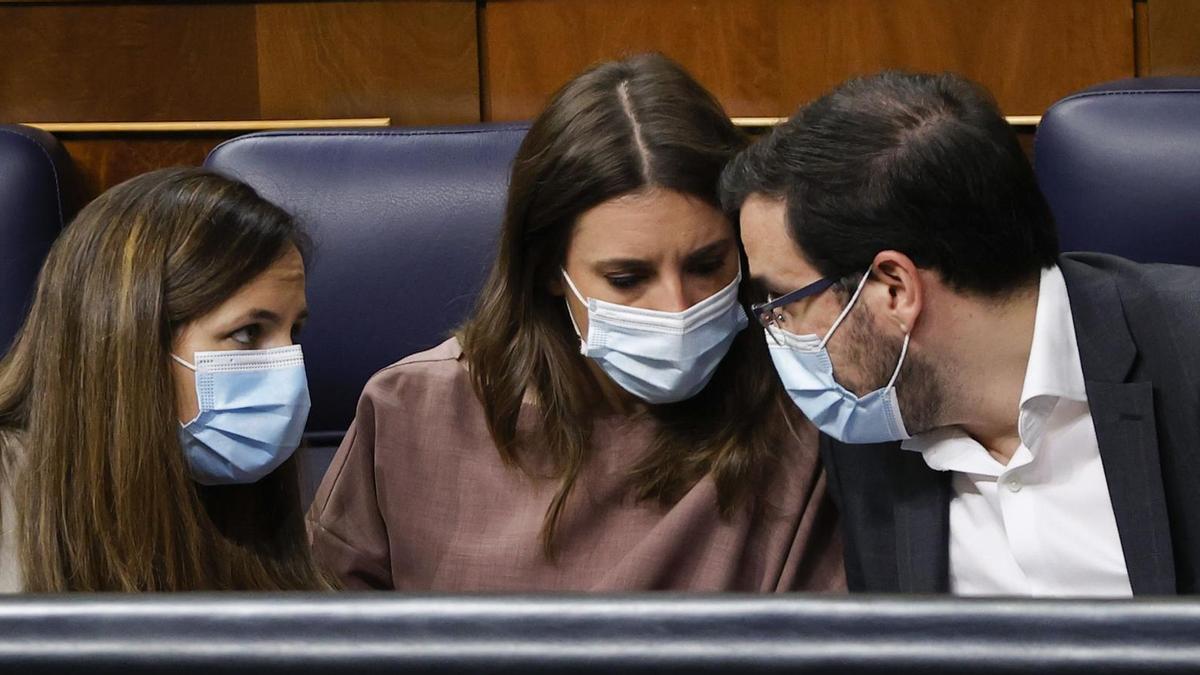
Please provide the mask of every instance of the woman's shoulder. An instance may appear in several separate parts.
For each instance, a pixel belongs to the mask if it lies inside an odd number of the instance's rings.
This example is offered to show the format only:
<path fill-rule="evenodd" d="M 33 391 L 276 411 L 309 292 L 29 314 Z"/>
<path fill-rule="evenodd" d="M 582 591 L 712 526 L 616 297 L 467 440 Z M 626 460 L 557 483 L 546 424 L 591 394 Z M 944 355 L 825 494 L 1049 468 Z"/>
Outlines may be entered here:
<path fill-rule="evenodd" d="M 778 413 L 773 421 L 776 427 L 781 443 L 777 457 L 783 471 L 790 472 L 795 476 L 814 474 L 821 469 L 819 442 L 820 435 L 814 425 L 788 402 L 780 403 Z"/>
<path fill-rule="evenodd" d="M 415 394 L 425 397 L 456 396 L 472 391 L 469 372 L 463 359 L 463 352 L 457 338 L 451 337 L 437 346 L 408 356 L 380 370 L 371 377 L 363 391 L 364 399 L 384 400 Z"/>

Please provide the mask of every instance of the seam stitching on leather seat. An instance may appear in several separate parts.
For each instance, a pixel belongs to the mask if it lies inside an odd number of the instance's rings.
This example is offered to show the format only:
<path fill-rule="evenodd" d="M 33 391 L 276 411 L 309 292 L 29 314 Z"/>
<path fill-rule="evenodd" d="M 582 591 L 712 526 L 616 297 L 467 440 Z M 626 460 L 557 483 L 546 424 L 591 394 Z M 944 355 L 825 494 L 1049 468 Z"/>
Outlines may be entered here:
<path fill-rule="evenodd" d="M 1183 89 L 1177 88 L 1157 90 L 1153 89 L 1142 89 L 1110 91 L 1082 92 L 1070 95 L 1052 104 L 1043 115 L 1043 123 L 1055 109 L 1067 103 L 1091 97 L 1162 94 L 1173 95 L 1183 94 L 1200 95 L 1200 87 L 1193 89 Z M 1042 133 L 1037 133 L 1034 138 L 1033 147 L 1035 159 L 1037 155 L 1038 140 Z"/>
<path fill-rule="evenodd" d="M 1113 96 L 1144 95 L 1164 95 L 1183 94 L 1200 95 L 1200 88 L 1195 89 L 1168 89 L 1164 90 L 1144 89 L 1112 91 L 1082 92 L 1071 95 L 1057 102 L 1050 107 L 1047 112 L 1067 102 L 1090 97 Z"/>
<path fill-rule="evenodd" d="M 411 137 L 491 134 L 502 132 L 528 131 L 527 127 L 515 124 L 511 126 L 498 127 L 493 129 L 433 130 L 385 131 L 358 131 L 354 130 L 340 131 L 313 130 L 307 131 L 268 131 L 244 135 L 227 140 L 218 145 L 207 156 L 211 157 L 221 148 L 238 142 L 263 138 L 310 137 L 342 137 L 351 136 L 374 137 Z"/>

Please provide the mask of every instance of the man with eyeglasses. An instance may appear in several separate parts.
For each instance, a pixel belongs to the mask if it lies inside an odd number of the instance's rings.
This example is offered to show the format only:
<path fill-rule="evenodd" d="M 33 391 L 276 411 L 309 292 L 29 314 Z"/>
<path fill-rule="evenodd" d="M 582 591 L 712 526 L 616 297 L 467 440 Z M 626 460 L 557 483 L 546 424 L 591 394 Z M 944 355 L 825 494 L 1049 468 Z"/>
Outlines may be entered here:
<path fill-rule="evenodd" d="M 846 83 L 801 110 L 732 161 L 722 177 L 723 201 L 739 221 L 752 279 L 763 295 L 754 307 L 784 389 L 822 433 L 822 451 L 833 495 L 842 512 L 848 578 L 852 591 L 1108 597 L 1197 591 L 1200 580 L 1200 393 L 1200 271 L 1185 267 L 1141 265 L 1102 254 L 1059 254 L 1054 221 L 1014 134 L 985 90 L 959 77 L 885 73 Z"/>

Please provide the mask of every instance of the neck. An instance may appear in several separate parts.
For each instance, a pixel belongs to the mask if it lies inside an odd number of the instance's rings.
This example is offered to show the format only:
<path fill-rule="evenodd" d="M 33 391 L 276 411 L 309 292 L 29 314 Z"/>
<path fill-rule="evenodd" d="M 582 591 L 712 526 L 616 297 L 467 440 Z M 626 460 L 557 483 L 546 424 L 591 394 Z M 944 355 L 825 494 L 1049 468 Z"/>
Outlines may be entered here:
<path fill-rule="evenodd" d="M 1002 301 L 964 298 L 962 311 L 953 322 L 955 328 L 949 352 L 955 356 L 949 360 L 946 414 L 938 426 L 958 426 L 980 443 L 1001 463 L 1007 464 L 1020 444 L 1017 425 L 1021 395 L 1031 350 L 1038 298 L 1038 283 Z"/>

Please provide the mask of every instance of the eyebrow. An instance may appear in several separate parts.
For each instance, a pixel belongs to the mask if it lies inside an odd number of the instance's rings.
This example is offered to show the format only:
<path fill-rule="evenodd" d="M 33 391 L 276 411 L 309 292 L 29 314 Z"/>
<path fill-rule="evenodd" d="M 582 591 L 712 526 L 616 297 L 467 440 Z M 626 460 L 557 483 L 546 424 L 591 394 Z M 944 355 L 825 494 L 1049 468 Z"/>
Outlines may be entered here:
<path fill-rule="evenodd" d="M 597 270 L 619 268 L 642 268 L 651 267 L 652 263 L 646 259 L 628 258 L 613 258 L 597 261 L 592 267 Z M 720 240 L 707 244 L 687 255 L 685 260 L 689 262 L 719 253 L 723 253 L 733 242 L 732 238 L 725 238 Z"/>
<path fill-rule="evenodd" d="M 781 295 L 790 291 L 780 290 L 779 286 L 763 275 L 752 275 L 748 280 L 749 284 L 760 289 L 764 292 L 772 293 L 774 295 Z"/>
<path fill-rule="evenodd" d="M 644 259 L 626 258 L 615 258 L 598 261 L 592 266 L 597 270 L 617 268 L 642 268 L 651 266 L 650 262 Z"/>
<path fill-rule="evenodd" d="M 255 308 L 242 315 L 234 322 L 239 324 L 249 320 L 262 321 L 277 324 L 282 324 L 283 320 L 277 313 L 263 308 Z M 308 309 L 306 308 L 297 316 L 297 323 L 307 319 L 309 315 Z"/>
<path fill-rule="evenodd" d="M 732 239 L 726 238 L 706 245 L 688 255 L 686 259 L 689 261 L 693 261 L 707 257 L 725 253 L 732 243 Z"/>

